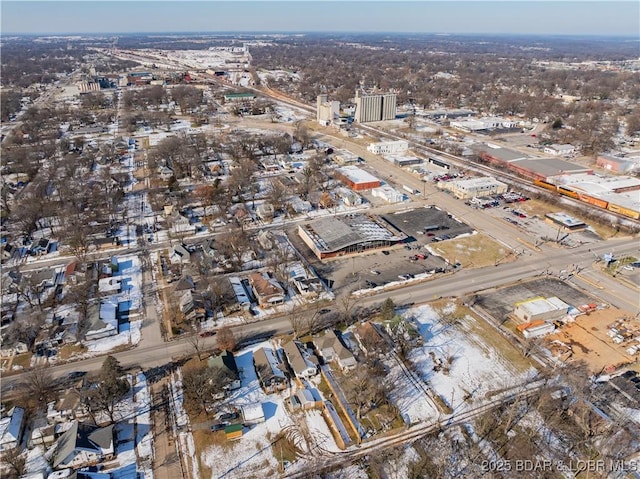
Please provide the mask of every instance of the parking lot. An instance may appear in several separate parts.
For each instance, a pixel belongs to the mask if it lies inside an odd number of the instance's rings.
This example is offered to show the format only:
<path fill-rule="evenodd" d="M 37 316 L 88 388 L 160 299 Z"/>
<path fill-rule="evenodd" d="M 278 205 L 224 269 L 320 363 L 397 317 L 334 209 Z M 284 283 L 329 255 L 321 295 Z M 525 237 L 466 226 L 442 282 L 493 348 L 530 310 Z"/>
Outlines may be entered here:
<path fill-rule="evenodd" d="M 597 242 L 601 238 L 596 232 L 589 228 L 579 231 L 568 232 L 554 224 L 545 221 L 544 214 L 562 211 L 561 207 L 555 208 L 549 208 L 537 201 L 533 200 L 508 202 L 504 199 L 496 196 L 483 199 L 478 199 L 476 203 L 483 212 L 510 224 L 529 237 L 529 241 L 535 244 L 551 241 L 570 247 Z"/>
<path fill-rule="evenodd" d="M 473 229 L 463 222 L 451 215 L 435 206 L 425 207 L 382 216 L 383 219 L 404 233 L 409 237 L 409 244 L 423 246 L 431 243 L 454 238 L 463 234 L 469 234 L 473 232 Z"/>
<path fill-rule="evenodd" d="M 515 307 L 515 303 L 539 296 L 546 297 L 557 297 L 568 304 L 577 307 L 581 305 L 596 302 L 593 298 L 568 283 L 552 277 L 542 277 L 533 280 L 506 287 L 490 293 L 478 295 L 478 299 L 477 304 L 490 313 L 493 318 L 500 323 L 504 322 L 508 315 L 512 313 Z"/>

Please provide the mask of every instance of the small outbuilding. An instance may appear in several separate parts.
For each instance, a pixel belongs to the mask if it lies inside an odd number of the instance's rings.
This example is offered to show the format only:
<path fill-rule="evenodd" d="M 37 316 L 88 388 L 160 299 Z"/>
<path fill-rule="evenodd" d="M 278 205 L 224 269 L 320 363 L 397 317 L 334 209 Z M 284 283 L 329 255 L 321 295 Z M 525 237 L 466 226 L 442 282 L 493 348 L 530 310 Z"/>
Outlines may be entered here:
<path fill-rule="evenodd" d="M 243 424 L 231 424 L 233 425 L 226 426 L 224 430 L 226 439 L 229 440 L 238 440 L 242 437 L 243 433 Z"/>
<path fill-rule="evenodd" d="M 245 424 L 256 424 L 261 423 L 266 421 L 263 408 L 261 402 L 256 402 L 254 403 L 250 403 L 243 406 L 241 408 L 242 417 Z"/>

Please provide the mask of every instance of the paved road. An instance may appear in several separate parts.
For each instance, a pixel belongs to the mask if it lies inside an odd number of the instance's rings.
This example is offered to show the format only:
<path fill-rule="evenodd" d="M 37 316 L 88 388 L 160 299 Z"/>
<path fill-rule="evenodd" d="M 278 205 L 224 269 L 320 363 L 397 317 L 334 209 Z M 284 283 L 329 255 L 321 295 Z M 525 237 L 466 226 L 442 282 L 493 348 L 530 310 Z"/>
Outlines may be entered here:
<path fill-rule="evenodd" d="M 585 246 L 571 250 L 559 250 L 543 245 L 539 251 L 529 247 L 530 257 L 522 257 L 516 262 L 487 268 L 459 271 L 452 276 L 391 291 L 381 292 L 361 299 L 359 303 L 363 305 L 375 304 L 391 296 L 397 304 L 427 301 L 439 296 L 457 296 L 527 278 L 537 274 L 546 269 L 564 270 L 568 264 L 576 264 L 589 269 L 595 253 L 601 254 L 613 250 L 618 254 L 627 253 L 638 253 L 637 239 L 625 240 L 614 240 L 590 246 L 591 251 Z M 521 234 L 502 221 L 468 208 L 459 201 L 439 191 L 432 184 L 423 184 L 419 179 L 407 172 L 366 151 L 360 144 L 328 134 L 318 136 L 323 140 L 354 151 L 367 159 L 367 166 L 382 173 L 389 180 L 392 174 L 398 185 L 407 184 L 427 193 L 422 203 L 436 203 L 480 231 L 488 231 L 497 239 L 513 249 L 525 249 L 519 238 Z M 125 367 L 136 365 L 151 367 L 162 365 L 188 352 L 188 342 L 184 339 L 164 344 L 159 330 L 154 295 L 145 293 L 146 313 L 141 342 L 135 349 L 115 354 Z M 637 291 L 627 287 L 608 277 L 590 272 L 572 280 L 585 289 L 593 289 L 604 300 L 619 307 L 634 312 L 639 309 Z M 249 335 L 261 332 L 278 333 L 291 329 L 290 322 L 281 318 L 275 318 L 235 328 L 237 335 Z M 50 367 L 54 375 L 59 376 L 75 370 L 95 371 L 102 363 L 101 357 Z M 45 259 L 23 266 L 23 269 L 35 269 L 45 266 L 66 264 L 70 258 Z M 94 258 L 118 254 L 141 252 L 141 248 L 135 247 L 127 250 L 102 251 L 94 253 Z M 170 241 L 149 245 L 149 250 L 157 250 L 169 247 Z M 15 375 L 2 381 L 3 388 L 20 379 L 22 375 Z M 144 282 L 143 289 L 152 283 L 147 272 Z M 211 347 L 215 346 L 215 338 L 209 338 L 204 342 Z M 593 284 L 600 284 L 603 289 L 595 288 Z"/>
<path fill-rule="evenodd" d="M 387 298 L 392 298 L 396 304 L 419 303 L 428 301 L 436 297 L 459 296 L 529 278 L 548 268 L 559 272 L 569 264 L 580 264 L 588 268 L 592 262 L 594 253 L 600 254 L 614 250 L 619 254 L 630 253 L 638 254 L 638 245 L 636 239 L 620 239 L 589 247 L 585 246 L 571 250 L 557 250 L 549 252 L 542 263 L 540 258 L 532 256 L 515 262 L 488 268 L 461 270 L 453 275 L 391 291 L 383 291 L 361 298 L 358 302 L 361 307 L 380 303 Z M 166 343 L 152 344 L 148 346 L 141 345 L 133 349 L 114 354 L 124 367 L 140 367 L 149 368 L 163 365 L 192 351 L 188 339 L 184 338 Z M 612 281 L 606 281 L 606 289 L 600 290 L 574 277 L 575 283 L 592 292 L 611 304 L 634 313 L 640 311 L 639 296 L 637 290 Z M 291 330 L 291 322 L 285 317 L 279 317 L 233 327 L 236 337 L 240 339 L 266 337 L 286 332 Z M 74 371 L 98 371 L 103 361 L 102 356 L 75 362 L 53 366 L 49 368 L 54 377 L 59 377 Z M 2 385 L 3 389 L 23 379 L 24 373 L 3 378 Z M 202 339 L 205 347 L 213 349 L 216 345 L 215 337 Z"/>

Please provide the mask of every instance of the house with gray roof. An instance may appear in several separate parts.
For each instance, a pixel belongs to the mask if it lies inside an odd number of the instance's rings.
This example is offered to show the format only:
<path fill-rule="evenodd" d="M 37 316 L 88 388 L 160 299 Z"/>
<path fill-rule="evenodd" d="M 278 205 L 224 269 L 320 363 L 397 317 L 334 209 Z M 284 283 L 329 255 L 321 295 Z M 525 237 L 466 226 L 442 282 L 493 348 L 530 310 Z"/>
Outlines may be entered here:
<path fill-rule="evenodd" d="M 287 385 L 287 379 L 285 373 L 286 367 L 279 358 L 277 352 L 273 349 L 264 347 L 255 351 L 253 355 L 253 360 L 256 373 L 262 387 L 267 394 L 286 389 Z"/>
<path fill-rule="evenodd" d="M 328 330 L 324 335 L 314 338 L 315 345 L 326 362 L 335 362 L 344 372 L 354 368 L 357 364 L 354 355 L 342 343 L 336 334 L 333 330 Z"/>
<path fill-rule="evenodd" d="M 58 439 L 56 452 L 53 459 L 53 469 L 60 469 L 70 468 L 75 469 L 97 464 L 105 460 L 111 459 L 114 455 L 114 436 L 113 425 L 102 428 L 74 421 L 69 429 Z"/>
<path fill-rule="evenodd" d="M 310 361 L 306 360 L 296 342 L 290 341 L 283 346 L 283 350 L 288 363 L 297 378 L 309 378 L 317 374 L 317 367 Z"/>

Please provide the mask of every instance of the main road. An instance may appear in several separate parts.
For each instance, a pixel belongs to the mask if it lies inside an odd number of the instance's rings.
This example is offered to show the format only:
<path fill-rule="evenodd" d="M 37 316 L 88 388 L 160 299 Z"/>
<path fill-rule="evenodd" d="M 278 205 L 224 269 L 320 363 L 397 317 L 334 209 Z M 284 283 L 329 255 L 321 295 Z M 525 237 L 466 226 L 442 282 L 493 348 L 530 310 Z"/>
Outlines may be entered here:
<path fill-rule="evenodd" d="M 614 250 L 618 255 L 639 253 L 637 239 L 618 239 L 595 245 L 578 247 L 571 250 L 560 249 L 548 251 L 543 260 L 538 256 L 520 257 L 517 261 L 478 269 L 462 269 L 452 274 L 393 290 L 383 290 L 360 298 L 357 303 L 362 307 L 377 304 L 391 297 L 396 304 L 421 303 L 437 297 L 457 297 L 527 279 L 543 273 L 547 270 L 559 272 L 572 263 L 584 269 L 583 273 L 590 270 L 595 256 Z M 183 338 L 173 341 L 145 345 L 143 340 L 140 346 L 113 354 L 125 368 L 140 366 L 145 369 L 164 365 L 193 351 L 189 338 Z M 281 316 L 232 327 L 237 339 L 265 338 L 291 331 L 292 325 L 288 318 Z M 634 313 L 640 310 L 638 290 L 613 281 L 594 291 L 604 301 Z M 53 377 L 59 377 L 74 371 L 98 371 L 103 361 L 103 357 L 93 357 L 87 359 L 48 367 Z M 3 391 L 24 379 L 25 372 L 2 378 Z M 582 273 L 571 278 L 576 285 L 588 290 L 594 288 L 593 282 L 584 282 Z M 204 349 L 214 348 L 216 344 L 215 337 L 201 339 Z"/>

